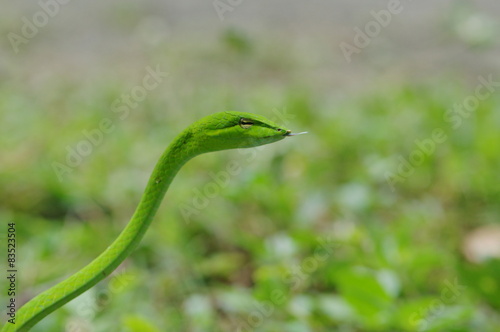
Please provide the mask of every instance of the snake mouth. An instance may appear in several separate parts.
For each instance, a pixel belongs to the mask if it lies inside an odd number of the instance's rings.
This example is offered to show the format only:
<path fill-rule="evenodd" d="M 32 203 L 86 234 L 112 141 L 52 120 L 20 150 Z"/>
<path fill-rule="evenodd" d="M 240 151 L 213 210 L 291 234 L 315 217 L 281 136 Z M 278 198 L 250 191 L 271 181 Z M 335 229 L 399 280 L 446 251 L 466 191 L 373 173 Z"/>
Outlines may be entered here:
<path fill-rule="evenodd" d="M 286 131 L 282 136 L 288 137 L 289 136 L 295 136 L 305 134 L 309 133 L 308 132 L 292 133 L 291 130 L 286 130 Z M 262 137 L 265 138 L 269 138 L 274 136 L 264 136 L 266 137 Z"/>
<path fill-rule="evenodd" d="M 295 136 L 305 134 L 309 133 L 308 132 L 292 133 L 291 130 L 287 130 L 285 134 L 283 135 L 286 136 Z"/>

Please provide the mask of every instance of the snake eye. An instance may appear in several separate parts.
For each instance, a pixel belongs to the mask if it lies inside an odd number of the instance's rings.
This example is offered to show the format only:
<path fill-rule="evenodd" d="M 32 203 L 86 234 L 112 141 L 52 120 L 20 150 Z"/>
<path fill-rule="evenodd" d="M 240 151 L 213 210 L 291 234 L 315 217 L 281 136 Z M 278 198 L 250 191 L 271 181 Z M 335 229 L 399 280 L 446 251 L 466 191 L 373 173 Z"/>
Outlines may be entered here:
<path fill-rule="evenodd" d="M 239 124 L 243 129 L 247 129 L 251 127 L 254 123 L 252 120 L 245 118 L 241 118 Z"/>

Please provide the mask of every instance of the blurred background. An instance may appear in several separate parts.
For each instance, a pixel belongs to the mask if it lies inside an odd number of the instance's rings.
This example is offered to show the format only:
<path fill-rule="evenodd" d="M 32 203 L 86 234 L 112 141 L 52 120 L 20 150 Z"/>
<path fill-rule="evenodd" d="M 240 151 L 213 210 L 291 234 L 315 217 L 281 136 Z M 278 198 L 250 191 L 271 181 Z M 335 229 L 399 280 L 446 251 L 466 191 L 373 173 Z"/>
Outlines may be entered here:
<path fill-rule="evenodd" d="M 273 1 L 123 1 L 89 2 L 42 0 L 38 2 L 3 2 L 0 17 L 0 212 L 2 244 L 5 239 L 9 222 L 16 222 L 19 304 L 82 268 L 106 248 L 126 225 L 140 198 L 149 175 L 160 154 L 181 129 L 205 115 L 224 109 L 259 113 L 305 135 L 257 149 L 206 154 L 189 162 L 176 177 L 151 227 L 136 251 L 107 279 L 40 322 L 32 331 L 298 331 L 500 331 L 500 153 L 499 3 L 495 1 Z M 8 300 L 5 288 L 0 295 L 3 309 Z M 240 166 L 235 174 L 228 173 L 228 165 Z"/>

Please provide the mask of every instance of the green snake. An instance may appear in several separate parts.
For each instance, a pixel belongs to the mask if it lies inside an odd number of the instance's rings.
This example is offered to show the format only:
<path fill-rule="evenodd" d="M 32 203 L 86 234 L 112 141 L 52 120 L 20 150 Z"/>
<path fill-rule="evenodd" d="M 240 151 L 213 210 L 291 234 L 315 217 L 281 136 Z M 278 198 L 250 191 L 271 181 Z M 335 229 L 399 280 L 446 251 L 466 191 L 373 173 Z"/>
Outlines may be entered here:
<path fill-rule="evenodd" d="M 38 295 L 25 304 L 17 311 L 14 324 L 7 322 L 1 331 L 5 332 L 20 331 L 27 331 L 46 316 L 92 287 L 111 273 L 122 262 L 128 257 L 141 240 L 149 226 L 170 184 L 181 167 L 190 159 L 200 154 L 222 150 L 240 148 L 249 148 L 271 143 L 281 140 L 288 136 L 298 135 L 286 129 L 261 116 L 242 112 L 220 112 L 205 117 L 189 126 L 176 137 L 161 156 L 152 173 L 139 203 L 130 221 L 114 242 L 93 261 L 73 275 Z"/>

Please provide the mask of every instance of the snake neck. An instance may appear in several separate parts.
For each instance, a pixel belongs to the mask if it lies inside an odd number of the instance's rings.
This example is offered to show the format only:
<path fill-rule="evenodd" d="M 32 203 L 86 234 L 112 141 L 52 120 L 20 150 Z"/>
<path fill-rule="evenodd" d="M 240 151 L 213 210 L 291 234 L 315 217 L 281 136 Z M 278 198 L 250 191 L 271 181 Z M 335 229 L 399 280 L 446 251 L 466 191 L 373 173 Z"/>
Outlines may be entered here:
<path fill-rule="evenodd" d="M 130 227 L 134 228 L 137 232 L 137 240 L 139 240 L 148 227 L 161 203 L 166 192 L 177 173 L 185 163 L 197 155 L 201 153 L 198 145 L 193 142 L 191 130 L 188 128 L 175 138 L 159 159 L 149 179 L 143 195 L 139 204 L 130 222 L 127 226 L 123 233 Z"/>

